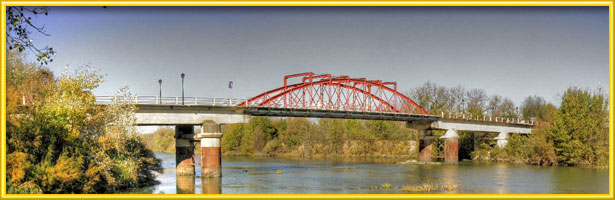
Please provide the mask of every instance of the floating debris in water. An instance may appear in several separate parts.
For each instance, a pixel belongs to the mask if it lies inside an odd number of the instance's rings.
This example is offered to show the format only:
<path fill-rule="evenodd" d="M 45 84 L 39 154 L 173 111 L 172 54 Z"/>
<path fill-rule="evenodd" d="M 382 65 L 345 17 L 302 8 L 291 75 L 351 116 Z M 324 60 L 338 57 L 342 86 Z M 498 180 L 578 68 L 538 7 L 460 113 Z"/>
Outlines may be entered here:
<path fill-rule="evenodd" d="M 279 174 L 283 174 L 283 171 L 281 170 L 276 170 L 276 172 L 274 173 Z"/>
<path fill-rule="evenodd" d="M 392 185 L 388 183 L 385 183 L 381 185 L 381 188 L 384 189 L 391 189 Z"/>

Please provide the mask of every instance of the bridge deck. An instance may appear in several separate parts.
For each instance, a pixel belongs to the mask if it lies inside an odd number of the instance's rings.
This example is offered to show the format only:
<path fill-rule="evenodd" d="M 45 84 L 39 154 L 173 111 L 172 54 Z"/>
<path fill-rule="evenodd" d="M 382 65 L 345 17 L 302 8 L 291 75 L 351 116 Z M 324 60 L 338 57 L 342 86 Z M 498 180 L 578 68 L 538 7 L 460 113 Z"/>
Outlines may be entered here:
<path fill-rule="evenodd" d="M 419 114 L 410 114 L 386 112 L 373 112 L 351 111 L 336 110 L 314 109 L 281 108 L 269 107 L 245 107 L 243 113 L 254 116 L 267 116 L 290 117 L 326 118 L 362 119 L 367 120 L 378 120 L 401 121 L 437 121 L 440 116 Z"/>

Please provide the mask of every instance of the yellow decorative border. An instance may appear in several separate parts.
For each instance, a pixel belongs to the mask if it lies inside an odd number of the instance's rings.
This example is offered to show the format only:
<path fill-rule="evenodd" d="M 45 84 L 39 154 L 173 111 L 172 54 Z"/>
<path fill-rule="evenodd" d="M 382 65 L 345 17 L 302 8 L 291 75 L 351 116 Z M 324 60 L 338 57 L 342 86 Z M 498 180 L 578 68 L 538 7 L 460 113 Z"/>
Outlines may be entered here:
<path fill-rule="evenodd" d="M 0 143 L 1 164 L 0 177 L 0 199 L 71 199 L 75 198 L 86 199 L 152 199 L 156 198 L 173 199 L 199 199 L 204 198 L 227 199 L 245 198 L 254 199 L 304 199 L 308 198 L 321 199 L 402 199 L 412 198 L 429 199 L 447 199 L 451 198 L 470 199 L 517 199 L 521 198 L 538 199 L 614 199 L 613 190 L 613 135 L 614 131 L 613 122 L 613 82 L 613 1 L 342 1 L 257 1 L 118 1 L 114 0 L 100 1 L 55 1 L 1 1 L 2 24 L 1 29 L 2 33 L 6 33 L 6 6 L 13 6 L 609 6 L 609 12 L 609 126 L 609 194 L 474 194 L 355 194 L 324 195 L 316 194 L 302 195 L 292 194 L 278 195 L 280 194 L 257 195 L 233 194 L 204 195 L 200 194 L 99 194 L 95 195 L 83 194 L 79 195 L 67 194 L 26 195 L 6 194 L 6 89 L 6 47 L 2 48 L 1 53 L 2 59 L 0 71 L 1 96 L 0 113 L 0 133 Z M 1 39 L 2 44 L 6 45 L 6 34 L 2 34 Z"/>

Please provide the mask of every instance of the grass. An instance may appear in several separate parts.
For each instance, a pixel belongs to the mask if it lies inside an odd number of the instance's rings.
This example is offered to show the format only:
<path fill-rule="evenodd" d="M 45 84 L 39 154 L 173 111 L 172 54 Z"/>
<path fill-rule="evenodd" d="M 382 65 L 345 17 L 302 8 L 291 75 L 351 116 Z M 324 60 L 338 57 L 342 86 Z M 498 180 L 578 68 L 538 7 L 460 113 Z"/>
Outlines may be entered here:
<path fill-rule="evenodd" d="M 279 174 L 283 174 L 283 171 L 282 170 L 278 170 L 274 173 Z"/>
<path fill-rule="evenodd" d="M 381 185 L 381 188 L 384 189 L 389 189 L 393 186 L 392 185 L 388 183 L 385 183 Z"/>
<path fill-rule="evenodd" d="M 402 191 L 407 192 L 427 192 L 437 190 L 447 190 L 449 191 L 454 190 L 458 188 L 459 184 L 438 184 L 422 183 L 424 184 L 414 185 L 405 185 L 402 187 Z"/>

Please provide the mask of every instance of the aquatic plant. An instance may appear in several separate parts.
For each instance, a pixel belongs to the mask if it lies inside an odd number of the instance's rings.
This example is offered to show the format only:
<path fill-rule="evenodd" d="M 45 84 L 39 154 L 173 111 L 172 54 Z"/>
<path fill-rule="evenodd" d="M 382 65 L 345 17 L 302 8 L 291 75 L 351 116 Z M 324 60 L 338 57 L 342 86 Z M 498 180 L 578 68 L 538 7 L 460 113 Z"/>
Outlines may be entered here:
<path fill-rule="evenodd" d="M 454 190 L 458 188 L 459 184 L 452 184 L 448 183 L 444 184 L 440 184 L 422 183 L 423 184 L 415 185 L 404 185 L 401 190 L 405 192 L 427 192 L 435 190 L 447 190 L 449 191 Z"/>

